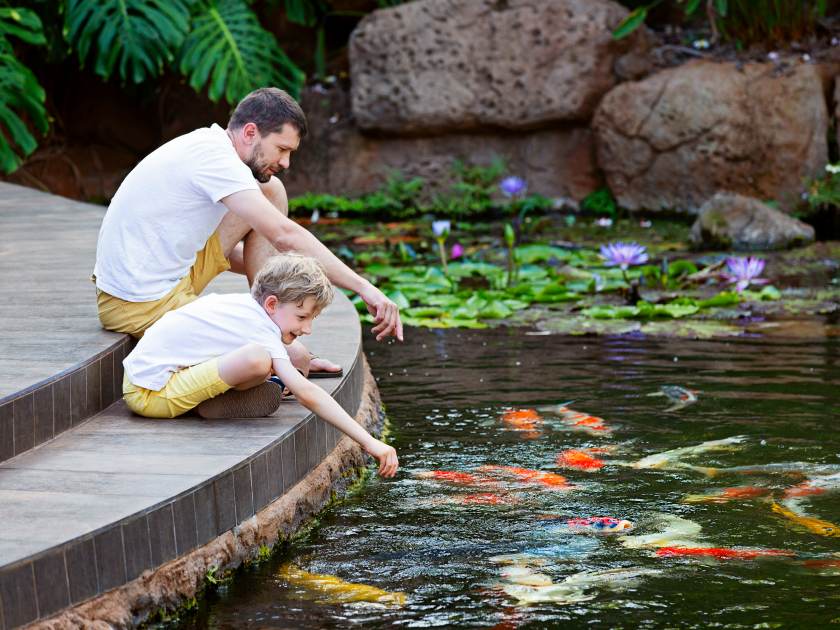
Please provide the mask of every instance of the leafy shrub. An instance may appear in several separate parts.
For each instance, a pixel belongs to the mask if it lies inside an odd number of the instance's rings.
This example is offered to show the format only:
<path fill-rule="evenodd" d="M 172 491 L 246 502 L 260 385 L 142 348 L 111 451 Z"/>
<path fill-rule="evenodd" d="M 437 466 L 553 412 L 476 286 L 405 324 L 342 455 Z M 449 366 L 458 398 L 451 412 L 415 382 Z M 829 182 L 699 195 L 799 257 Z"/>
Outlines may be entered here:
<path fill-rule="evenodd" d="M 758 42 L 777 44 L 798 40 L 814 32 L 818 19 L 826 15 L 828 0 L 705 0 L 676 0 L 687 17 L 692 16 L 702 5 L 705 9 L 714 40 L 721 36 L 727 40 L 747 45 Z M 652 9 L 664 1 L 656 0 L 635 8 L 613 31 L 613 38 L 619 39 L 629 35 L 643 24 Z"/>
<path fill-rule="evenodd" d="M 616 218 L 618 208 L 610 190 L 605 187 L 592 192 L 581 201 L 581 208 L 586 211 L 598 215 L 604 215 L 614 219 Z"/>

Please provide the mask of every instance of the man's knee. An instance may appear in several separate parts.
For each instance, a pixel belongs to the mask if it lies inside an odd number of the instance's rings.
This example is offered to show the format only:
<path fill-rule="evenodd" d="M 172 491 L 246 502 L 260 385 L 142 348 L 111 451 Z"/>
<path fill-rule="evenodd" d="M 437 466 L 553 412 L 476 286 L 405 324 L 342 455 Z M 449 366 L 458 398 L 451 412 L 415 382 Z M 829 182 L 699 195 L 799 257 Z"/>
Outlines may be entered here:
<path fill-rule="evenodd" d="M 289 211 L 287 194 L 284 186 L 280 180 L 273 175 L 268 182 L 259 184 L 261 191 L 268 200 L 280 211 L 287 216 Z"/>

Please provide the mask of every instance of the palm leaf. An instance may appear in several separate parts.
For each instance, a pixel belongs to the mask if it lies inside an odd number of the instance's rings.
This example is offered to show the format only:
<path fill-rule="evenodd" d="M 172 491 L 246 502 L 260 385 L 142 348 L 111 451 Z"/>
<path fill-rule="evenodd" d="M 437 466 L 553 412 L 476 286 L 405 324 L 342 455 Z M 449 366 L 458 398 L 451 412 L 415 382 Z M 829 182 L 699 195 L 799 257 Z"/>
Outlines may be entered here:
<path fill-rule="evenodd" d="M 176 53 L 187 35 L 189 24 L 189 8 L 194 0 L 66 0 L 65 30 L 67 39 L 76 49 L 82 66 L 92 58 L 95 72 L 107 80 L 116 72 L 123 81 L 131 80 L 134 84 L 160 75 L 166 65 L 174 61 Z"/>
<path fill-rule="evenodd" d="M 2 7 L 0 11 L 0 170 L 6 173 L 14 171 L 21 163 L 23 158 L 32 153 L 37 146 L 31 127 L 45 134 L 49 124 L 44 104 L 46 94 L 32 72 L 15 57 L 9 37 L 14 37 L 26 43 L 40 45 L 45 43 L 42 24 L 37 15 L 28 9 Z"/>
<path fill-rule="evenodd" d="M 198 92 L 206 87 L 209 98 L 216 102 L 222 97 L 233 105 L 255 88 L 269 86 L 284 88 L 294 96 L 298 96 L 305 75 L 286 55 L 273 35 L 261 27 L 255 14 L 244 0 L 205 0 L 197 4 L 193 16 L 192 27 L 180 52 L 180 71 L 188 77 L 190 85 Z"/>

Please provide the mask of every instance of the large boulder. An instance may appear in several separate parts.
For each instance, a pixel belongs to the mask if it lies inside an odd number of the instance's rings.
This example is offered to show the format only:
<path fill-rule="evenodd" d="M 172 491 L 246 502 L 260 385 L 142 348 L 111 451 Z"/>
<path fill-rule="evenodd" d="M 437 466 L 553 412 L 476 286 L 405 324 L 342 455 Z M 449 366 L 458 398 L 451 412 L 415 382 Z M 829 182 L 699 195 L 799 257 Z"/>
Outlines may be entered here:
<path fill-rule="evenodd" d="M 291 159 L 291 168 L 282 176 L 291 197 L 310 191 L 352 196 L 374 191 L 396 170 L 408 177 L 422 176 L 427 182 L 425 189 L 428 194 L 446 191 L 451 182 L 451 167 L 455 158 L 475 164 L 489 164 L 496 156 L 504 159 L 511 173 L 527 179 L 529 191 L 551 197 L 579 199 L 603 184 L 595 163 L 594 135 L 587 127 L 576 126 L 517 132 L 504 131 L 448 134 L 440 136 L 387 136 L 362 133 L 354 123 L 349 104 L 349 92 L 339 85 L 327 89 L 316 87 L 304 91 L 302 102 L 309 124 L 309 134 Z"/>
<path fill-rule="evenodd" d="M 558 121 L 589 121 L 601 97 L 618 82 L 613 67 L 621 55 L 637 56 L 647 42 L 643 30 L 616 42 L 610 31 L 627 15 L 627 10 L 612 0 L 418 0 L 392 8 L 379 10 L 363 18 L 352 35 L 349 50 L 352 85 L 352 102 L 355 119 L 362 130 L 403 133 L 461 131 L 483 127 L 515 129 L 531 128 Z M 622 77 L 636 62 L 619 64 Z"/>
<path fill-rule="evenodd" d="M 774 199 L 789 204 L 799 197 L 806 177 L 819 175 L 827 159 L 828 112 L 824 92 L 828 88 L 825 69 L 804 63 L 782 70 L 770 64 L 738 64 L 697 61 L 676 68 L 664 70 L 639 82 L 620 84 L 604 97 L 593 120 L 598 146 L 598 162 L 618 202 L 628 209 L 671 210 L 695 214 L 703 202 L 719 190 L 738 192 L 762 199 Z"/>
<path fill-rule="evenodd" d="M 813 227 L 789 216 L 755 199 L 734 193 L 720 192 L 715 195 L 702 206 L 698 217 L 691 229 L 691 240 L 697 247 L 746 251 L 784 249 L 813 241 L 815 236 Z"/>

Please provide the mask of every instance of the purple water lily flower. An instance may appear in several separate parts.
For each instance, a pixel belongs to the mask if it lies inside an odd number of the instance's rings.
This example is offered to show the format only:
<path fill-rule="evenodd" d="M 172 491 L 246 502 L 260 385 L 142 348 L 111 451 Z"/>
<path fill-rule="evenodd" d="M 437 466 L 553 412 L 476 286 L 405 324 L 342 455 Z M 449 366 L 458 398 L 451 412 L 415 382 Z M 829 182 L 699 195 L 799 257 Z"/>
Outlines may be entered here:
<path fill-rule="evenodd" d="M 527 184 L 524 179 L 514 176 L 510 176 L 503 179 L 499 184 L 501 192 L 506 196 L 510 198 L 514 198 L 523 195 L 527 189 Z"/>
<path fill-rule="evenodd" d="M 600 249 L 601 254 L 605 259 L 609 265 L 618 266 L 624 271 L 631 265 L 636 265 L 644 263 L 648 261 L 648 257 L 645 247 L 634 243 L 613 242 L 606 245 L 602 245 Z"/>
<path fill-rule="evenodd" d="M 463 245 L 459 243 L 456 243 L 452 246 L 451 251 L 450 258 L 453 260 L 457 259 L 464 255 L 465 250 Z"/>
<path fill-rule="evenodd" d="M 755 257 L 738 257 L 736 258 L 728 258 L 726 262 L 728 271 L 725 275 L 728 281 L 736 284 L 736 291 L 741 292 L 751 284 L 766 284 L 770 281 L 758 277 L 763 271 L 765 267 L 765 260 Z"/>

